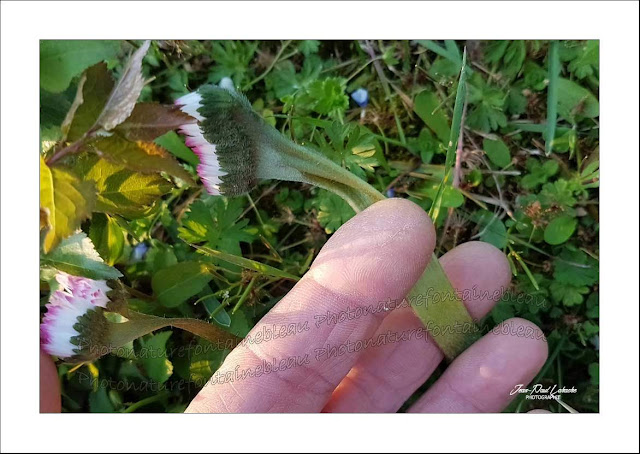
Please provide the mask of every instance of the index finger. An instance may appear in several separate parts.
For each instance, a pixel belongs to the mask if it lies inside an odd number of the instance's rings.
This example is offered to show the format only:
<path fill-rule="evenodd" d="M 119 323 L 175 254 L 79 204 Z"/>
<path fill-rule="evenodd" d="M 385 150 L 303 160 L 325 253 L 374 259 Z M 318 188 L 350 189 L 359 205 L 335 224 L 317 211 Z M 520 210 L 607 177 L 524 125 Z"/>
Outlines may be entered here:
<path fill-rule="evenodd" d="M 366 339 L 373 335 L 386 314 L 385 304 L 404 298 L 423 272 L 434 249 L 435 231 L 427 214 L 417 205 L 403 199 L 389 199 L 377 203 L 360 213 L 340 228 L 325 245 L 308 272 L 296 285 L 251 331 L 244 342 L 233 350 L 222 365 L 188 407 L 187 412 L 316 412 L 321 410 L 336 387 L 356 362 Z"/>

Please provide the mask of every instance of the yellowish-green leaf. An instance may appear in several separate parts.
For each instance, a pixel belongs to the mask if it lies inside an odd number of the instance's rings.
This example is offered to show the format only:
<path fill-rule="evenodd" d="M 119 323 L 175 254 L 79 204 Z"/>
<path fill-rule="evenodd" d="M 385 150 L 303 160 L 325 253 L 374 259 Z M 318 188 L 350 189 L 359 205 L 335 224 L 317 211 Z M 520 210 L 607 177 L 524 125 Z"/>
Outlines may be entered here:
<path fill-rule="evenodd" d="M 158 200 L 171 189 L 172 185 L 168 180 L 157 174 L 145 174 L 130 170 L 121 165 L 115 164 L 93 155 L 84 155 L 77 162 L 74 168 L 76 174 L 82 175 L 84 180 L 92 182 L 97 190 L 97 198 L 95 210 L 106 213 L 119 215 L 129 218 L 136 218 L 143 217 L 151 211 Z"/>
<path fill-rule="evenodd" d="M 41 158 L 41 181 L 44 180 L 44 184 L 41 183 L 41 206 L 44 210 L 48 210 L 48 223 L 51 227 L 45 236 L 43 248 L 46 254 L 63 239 L 72 235 L 79 228 L 82 221 L 90 216 L 94 206 L 96 198 L 94 185 L 89 182 L 79 180 L 75 175 L 66 169 L 57 167 L 49 168 Z"/>
<path fill-rule="evenodd" d="M 114 163 L 122 165 L 130 169 L 145 173 L 150 173 L 165 172 L 171 175 L 179 178 L 191 185 L 195 184 L 189 173 L 165 150 L 154 142 L 130 141 L 116 134 L 109 137 L 102 137 L 92 142 L 93 148 L 97 151 L 99 155 Z"/>
<path fill-rule="evenodd" d="M 113 218 L 105 214 L 95 213 L 92 218 L 89 235 L 98 252 L 108 265 L 113 265 L 122 255 L 124 247 L 124 237 L 123 230 Z"/>
<path fill-rule="evenodd" d="M 51 218 L 53 211 L 54 204 L 53 193 L 53 180 L 51 171 L 45 162 L 42 156 L 40 158 L 40 229 L 51 227 Z"/>

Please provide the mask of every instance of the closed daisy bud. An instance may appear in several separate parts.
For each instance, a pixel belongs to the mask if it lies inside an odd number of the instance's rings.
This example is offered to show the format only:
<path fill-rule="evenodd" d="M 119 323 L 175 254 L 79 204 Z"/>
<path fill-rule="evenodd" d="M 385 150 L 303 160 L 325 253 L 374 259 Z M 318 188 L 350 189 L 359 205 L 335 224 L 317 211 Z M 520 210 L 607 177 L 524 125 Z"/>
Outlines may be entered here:
<path fill-rule="evenodd" d="M 224 80 L 219 86 L 211 85 L 202 86 L 196 91 L 180 98 L 175 102 L 183 112 L 194 118 L 198 122 L 184 125 L 178 129 L 186 138 L 185 143 L 199 156 L 200 162 L 197 171 L 208 193 L 215 195 L 237 196 L 250 191 L 260 179 L 271 179 L 309 183 L 330 190 L 344 198 L 357 212 L 382 199 L 382 195 L 364 181 L 315 150 L 294 143 L 266 122 L 253 109 L 246 97 L 235 90 L 231 80 Z"/>
<path fill-rule="evenodd" d="M 57 288 L 52 292 L 49 302 L 46 306 L 47 310 L 40 327 L 42 348 L 48 353 L 64 359 L 97 356 L 92 354 L 91 349 L 102 346 L 108 329 L 106 320 L 102 312 L 109 302 L 107 294 L 111 289 L 107 286 L 106 281 L 74 276 L 59 271 L 55 277 Z"/>

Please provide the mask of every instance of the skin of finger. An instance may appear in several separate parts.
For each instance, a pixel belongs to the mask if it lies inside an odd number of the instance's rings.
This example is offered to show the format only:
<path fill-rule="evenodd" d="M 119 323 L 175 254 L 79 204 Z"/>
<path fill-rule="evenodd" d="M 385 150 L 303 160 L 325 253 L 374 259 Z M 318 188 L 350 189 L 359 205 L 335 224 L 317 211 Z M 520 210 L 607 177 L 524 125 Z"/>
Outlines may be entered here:
<path fill-rule="evenodd" d="M 405 333 L 407 340 L 383 345 L 365 351 L 358 362 L 336 389 L 331 399 L 323 411 L 330 412 L 395 412 L 428 378 L 443 359 L 443 354 L 431 337 L 424 335 L 424 326 L 410 307 L 402 307 L 393 311 L 382 323 L 376 335 L 388 332 Z M 458 246 L 441 257 L 440 261 L 453 286 L 463 298 L 466 306 L 473 318 L 477 320 L 485 316 L 493 307 L 510 283 L 511 273 L 506 257 L 500 250 L 485 242 L 470 242 Z"/>
<path fill-rule="evenodd" d="M 534 324 L 524 319 L 512 318 L 500 324 L 458 357 L 436 382 L 411 408 L 410 412 L 451 413 L 475 413 L 498 412 L 504 409 L 517 395 L 516 386 L 521 385 L 525 387 L 534 378 L 546 361 L 548 353 L 547 342 L 541 330 Z"/>
<path fill-rule="evenodd" d="M 61 399 L 60 386 L 58 378 L 57 369 L 51 357 L 43 351 L 40 351 L 40 413 L 57 413 L 61 412 Z"/>
<path fill-rule="evenodd" d="M 323 408 L 333 391 L 355 363 L 360 353 L 352 347 L 371 336 L 388 313 L 381 310 L 365 316 L 356 316 L 372 308 L 380 308 L 389 300 L 402 299 L 413 286 L 426 266 L 435 244 L 435 231 L 429 218 L 421 208 L 411 202 L 400 199 L 389 199 L 377 203 L 357 215 L 339 229 L 324 246 L 309 271 L 283 299 L 255 326 L 243 343 L 234 350 L 189 406 L 187 412 L 318 412 Z M 279 334 L 277 339 L 269 337 L 268 332 Z"/>

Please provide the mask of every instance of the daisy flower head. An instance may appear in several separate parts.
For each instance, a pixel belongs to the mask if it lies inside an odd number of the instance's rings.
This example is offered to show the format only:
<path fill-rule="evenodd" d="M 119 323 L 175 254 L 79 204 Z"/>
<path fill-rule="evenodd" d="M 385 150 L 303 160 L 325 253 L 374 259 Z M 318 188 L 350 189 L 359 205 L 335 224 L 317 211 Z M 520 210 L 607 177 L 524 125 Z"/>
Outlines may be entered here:
<path fill-rule="evenodd" d="M 176 100 L 175 104 L 185 113 L 193 118 L 198 122 L 182 125 L 178 130 L 186 137 L 185 144 L 193 150 L 200 160 L 196 170 L 208 193 L 214 195 L 238 195 L 249 191 L 257 182 L 258 140 L 263 121 L 252 109 L 250 104 L 244 96 L 236 92 L 231 81 L 224 80 L 220 86 L 206 85 Z"/>
<path fill-rule="evenodd" d="M 40 326 L 42 348 L 49 354 L 66 359 L 85 354 L 85 348 L 103 335 L 106 327 L 101 310 L 107 307 L 109 300 L 106 293 L 111 290 L 105 280 L 95 280 L 83 277 L 70 275 L 59 270 L 55 277 L 57 288 L 51 294 L 49 302 L 46 306 L 47 311 Z"/>

